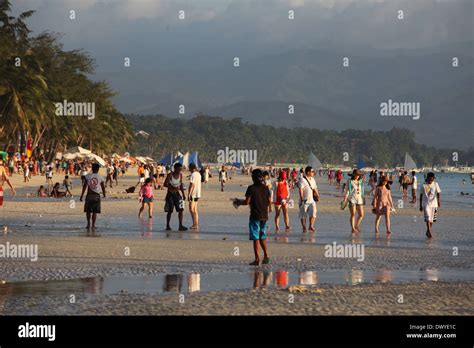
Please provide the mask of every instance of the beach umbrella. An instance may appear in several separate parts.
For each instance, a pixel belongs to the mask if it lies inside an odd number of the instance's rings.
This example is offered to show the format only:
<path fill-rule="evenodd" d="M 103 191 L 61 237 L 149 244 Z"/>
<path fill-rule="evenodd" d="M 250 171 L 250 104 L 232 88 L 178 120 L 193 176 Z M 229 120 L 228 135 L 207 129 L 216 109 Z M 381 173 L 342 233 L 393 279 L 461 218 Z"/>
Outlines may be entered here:
<path fill-rule="evenodd" d="M 120 160 L 118 161 L 122 161 L 128 163 L 132 163 L 132 160 L 128 158 L 124 157 L 122 157 L 118 159 Z"/>
<path fill-rule="evenodd" d="M 78 152 L 74 153 L 68 153 L 63 156 L 64 158 L 64 159 L 68 160 L 81 159 L 85 157 L 87 155 L 82 154 Z"/>
<path fill-rule="evenodd" d="M 87 159 L 93 162 L 95 162 L 102 166 L 105 166 L 106 164 L 105 160 L 99 156 L 95 154 L 91 153 L 86 156 Z"/>
<path fill-rule="evenodd" d="M 87 155 L 93 153 L 90 150 L 83 148 L 79 146 L 76 146 L 71 148 L 65 153 L 81 153 L 79 154 Z"/>
<path fill-rule="evenodd" d="M 135 159 L 140 162 L 145 163 L 147 162 L 147 159 L 142 156 L 136 156 Z"/>

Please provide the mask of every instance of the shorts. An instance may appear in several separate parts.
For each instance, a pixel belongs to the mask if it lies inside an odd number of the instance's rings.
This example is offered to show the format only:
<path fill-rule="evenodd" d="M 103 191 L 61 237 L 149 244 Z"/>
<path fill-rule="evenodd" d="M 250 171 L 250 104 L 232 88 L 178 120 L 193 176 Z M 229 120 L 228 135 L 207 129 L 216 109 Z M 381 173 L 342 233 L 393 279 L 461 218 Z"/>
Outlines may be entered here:
<path fill-rule="evenodd" d="M 165 177 L 165 174 L 161 173 L 163 174 L 159 174 L 159 176 L 160 178 Z"/>
<path fill-rule="evenodd" d="M 193 202 L 198 202 L 199 198 L 191 198 L 190 201 Z"/>
<path fill-rule="evenodd" d="M 267 221 L 265 220 L 259 220 L 250 218 L 249 223 L 249 240 L 254 240 L 252 241 L 260 240 L 264 240 L 266 239 L 266 235 Z"/>
<path fill-rule="evenodd" d="M 157 174 L 153 174 L 153 178 L 157 179 L 158 175 Z"/>
<path fill-rule="evenodd" d="M 277 197 L 274 203 L 274 204 L 280 206 L 287 206 L 288 204 L 288 199 L 281 199 L 281 197 Z"/>
<path fill-rule="evenodd" d="M 84 211 L 86 213 L 96 213 L 100 214 L 101 212 L 101 203 L 100 194 L 96 193 L 88 193 L 86 196 L 85 200 Z"/>
<path fill-rule="evenodd" d="M 145 197 L 144 195 L 142 202 L 145 203 L 152 203 L 153 201 L 153 197 Z"/>
<path fill-rule="evenodd" d="M 317 213 L 317 209 L 315 201 L 311 203 L 303 203 L 300 208 L 299 211 L 299 218 L 302 219 L 306 218 L 308 215 L 311 219 L 311 217 L 316 218 Z"/>
<path fill-rule="evenodd" d="M 168 213 L 169 213 L 173 212 L 173 208 L 178 212 L 184 210 L 184 201 L 181 196 L 182 195 L 178 192 L 168 192 L 166 196 L 165 201 L 164 211 Z"/>
<path fill-rule="evenodd" d="M 4 188 L 0 187 L 0 206 L 4 205 L 3 204 L 3 189 Z"/>
<path fill-rule="evenodd" d="M 364 206 L 364 204 L 360 204 L 349 202 L 348 205 L 349 209 L 350 208 L 361 206 Z"/>
<path fill-rule="evenodd" d="M 143 183 L 142 184 L 145 182 L 145 177 L 144 176 L 139 178 L 139 183 Z"/>
<path fill-rule="evenodd" d="M 423 207 L 424 218 L 425 222 L 432 222 L 432 223 L 437 221 L 437 212 L 438 208 L 426 206 L 427 207 Z"/>
<path fill-rule="evenodd" d="M 402 187 L 404 190 L 408 189 L 408 184 L 407 183 L 403 183 L 402 186 Z"/>

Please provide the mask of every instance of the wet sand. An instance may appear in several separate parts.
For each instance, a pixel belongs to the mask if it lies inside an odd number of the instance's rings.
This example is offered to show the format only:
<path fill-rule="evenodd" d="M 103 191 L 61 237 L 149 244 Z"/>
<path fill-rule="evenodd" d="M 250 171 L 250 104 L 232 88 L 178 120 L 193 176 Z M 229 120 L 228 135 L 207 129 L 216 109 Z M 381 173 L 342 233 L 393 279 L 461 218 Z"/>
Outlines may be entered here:
<path fill-rule="evenodd" d="M 25 187 L 17 174 L 13 182 L 18 188 L 18 197 L 5 196 L 5 205 L 1 210 L 0 227 L 6 225 L 8 234 L 0 237 L 0 243 L 38 244 L 39 259 L 36 263 L 25 260 L 4 259 L 0 264 L 0 278 L 7 282 L 31 280 L 68 279 L 90 277 L 149 275 L 167 273 L 189 273 L 250 272 L 255 268 L 247 265 L 253 258 L 251 243 L 247 240 L 246 229 L 248 211 L 245 207 L 235 210 L 229 201 L 231 197 L 242 196 L 249 181 L 248 177 L 236 176 L 227 187 L 228 191 L 221 193 L 214 177 L 208 187 L 203 187 L 203 198 L 200 202 L 200 210 L 204 228 L 199 232 L 163 232 L 163 202 L 165 191 L 156 191 L 155 219 L 149 235 L 135 216 L 138 210 L 137 195 L 126 195 L 121 191 L 137 182 L 135 176 L 129 175 L 110 191 L 102 206 L 103 213 L 98 220 L 98 238 L 88 238 L 84 229 L 83 205 L 78 200 L 79 189 L 78 180 L 74 180 L 75 205 L 72 209 L 70 200 L 43 199 L 25 196 L 44 183 L 44 178 L 36 177 Z M 63 297 L 27 295 L 9 297 L 7 292 L 0 295 L 2 314 L 204 314 L 242 315 L 291 314 L 340 314 L 344 315 L 383 314 L 449 314 L 458 315 L 473 314 L 473 276 L 469 281 L 439 282 L 421 282 L 402 284 L 382 283 L 358 285 L 354 287 L 321 285 L 323 293 L 297 293 L 293 304 L 288 303 L 288 290 L 258 290 L 224 291 L 188 294 L 184 304 L 178 302 L 178 294 L 123 294 L 82 297 L 72 306 Z M 425 240 L 421 213 L 409 205 L 398 211 L 393 222 L 395 232 L 390 242 L 386 240 L 382 221 L 380 242 L 375 242 L 373 236 L 373 217 L 367 207 L 362 236 L 353 240 L 348 231 L 347 211 L 341 212 L 338 208 L 341 199 L 335 189 L 325 184 L 325 180 L 317 178 L 324 199 L 317 208 L 321 222 L 315 235 L 302 235 L 298 222 L 296 209 L 291 210 L 292 231 L 287 235 L 280 231 L 280 241 L 271 237 L 269 245 L 272 264 L 261 268 L 264 272 L 284 269 L 289 271 L 342 269 L 347 270 L 426 270 L 431 269 L 472 273 L 474 246 L 470 225 L 474 213 L 469 206 L 443 206 L 440 222 L 435 225 L 435 238 L 431 243 Z M 366 243 L 364 262 L 346 258 L 326 258 L 323 244 L 331 240 L 341 243 Z M 405 304 L 396 303 L 398 294 L 404 294 Z M 212 224 L 206 225 L 206 215 L 213 217 Z M 459 247 L 459 255 L 453 255 L 453 246 Z M 184 222 L 189 225 L 189 213 Z M 171 222 L 176 225 L 176 215 Z"/>

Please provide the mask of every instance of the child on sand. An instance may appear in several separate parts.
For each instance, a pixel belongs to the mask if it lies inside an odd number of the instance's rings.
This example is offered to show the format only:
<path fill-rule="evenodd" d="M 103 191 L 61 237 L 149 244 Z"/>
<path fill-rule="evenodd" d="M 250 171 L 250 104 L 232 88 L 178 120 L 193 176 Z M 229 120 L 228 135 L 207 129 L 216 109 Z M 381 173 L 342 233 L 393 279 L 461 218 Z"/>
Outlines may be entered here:
<path fill-rule="evenodd" d="M 46 191 L 46 190 L 43 185 L 41 185 L 38 190 L 37 192 L 37 196 L 40 197 L 47 197 L 48 195 Z"/>
<path fill-rule="evenodd" d="M 374 211 L 376 215 L 375 224 L 375 236 L 377 240 L 379 232 L 379 225 L 382 215 L 385 216 L 386 227 L 387 231 L 387 236 L 389 239 L 391 234 L 390 225 L 390 213 L 394 208 L 390 190 L 386 187 L 389 181 L 388 176 L 384 176 L 376 188 L 374 198 L 372 202 L 373 211 Z"/>
<path fill-rule="evenodd" d="M 139 193 L 141 205 L 138 216 L 140 219 L 146 203 L 147 205 L 148 203 L 148 209 L 149 219 L 153 219 L 153 212 L 152 214 L 153 208 L 153 201 L 154 197 L 153 186 L 153 179 L 151 178 L 147 178 L 144 184 L 141 188 Z"/>
<path fill-rule="evenodd" d="M 437 182 L 435 182 L 435 175 L 433 172 L 429 172 L 427 175 L 425 184 L 423 184 L 422 189 L 423 190 L 420 196 L 420 209 L 424 214 L 424 219 L 426 223 L 427 228 L 426 235 L 428 238 L 432 238 L 432 225 L 437 219 L 437 212 L 440 205 L 440 195 L 441 191 L 439 186 Z"/>
<path fill-rule="evenodd" d="M 261 245 L 264 253 L 264 258 L 262 264 L 268 264 L 270 261 L 268 254 L 266 243 L 266 232 L 268 219 L 269 207 L 271 203 L 271 196 L 270 191 L 267 186 L 263 183 L 263 172 L 259 169 L 252 170 L 252 178 L 253 184 L 248 187 L 245 195 L 245 199 L 241 199 L 235 198 L 233 202 L 234 206 L 246 205 L 250 205 L 249 234 L 249 239 L 253 241 L 253 245 L 255 257 L 255 261 L 249 264 L 255 266 L 259 266 L 260 260 L 259 250 Z"/>

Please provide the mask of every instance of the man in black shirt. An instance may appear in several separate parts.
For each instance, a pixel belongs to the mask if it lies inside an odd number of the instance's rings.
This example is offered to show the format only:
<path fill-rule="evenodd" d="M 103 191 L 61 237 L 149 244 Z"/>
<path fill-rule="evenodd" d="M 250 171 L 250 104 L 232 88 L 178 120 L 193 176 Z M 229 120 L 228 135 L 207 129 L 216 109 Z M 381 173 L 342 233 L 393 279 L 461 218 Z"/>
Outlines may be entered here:
<path fill-rule="evenodd" d="M 249 239 L 253 241 L 253 244 L 255 256 L 255 261 L 249 265 L 259 266 L 260 262 L 259 250 L 261 244 L 264 254 L 264 258 L 262 264 L 268 264 L 270 261 L 267 250 L 266 241 L 266 232 L 269 208 L 271 203 L 271 196 L 270 191 L 267 186 L 263 183 L 263 172 L 259 169 L 252 170 L 252 176 L 253 184 L 248 187 L 243 200 L 236 198 L 234 200 L 234 205 L 238 206 L 243 205 L 250 205 L 249 234 Z"/>

